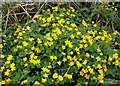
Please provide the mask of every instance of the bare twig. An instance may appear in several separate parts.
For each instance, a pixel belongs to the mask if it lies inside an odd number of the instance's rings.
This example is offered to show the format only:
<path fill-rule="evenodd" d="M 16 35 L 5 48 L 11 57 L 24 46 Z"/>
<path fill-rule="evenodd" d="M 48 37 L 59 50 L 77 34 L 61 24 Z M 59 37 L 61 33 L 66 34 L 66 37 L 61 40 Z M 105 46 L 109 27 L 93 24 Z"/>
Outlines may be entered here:
<path fill-rule="evenodd" d="M 25 12 L 30 19 L 31 17 L 27 11 L 25 10 L 21 4 L 18 5 L 25 11 Z"/>
<path fill-rule="evenodd" d="M 42 4 L 42 5 L 39 10 L 38 10 L 34 16 L 40 13 L 40 12 L 42 8 L 47 2 L 47 0 Z M 33 16 L 33 18 L 32 21 L 34 18 Z"/>
<path fill-rule="evenodd" d="M 8 21 L 10 10 L 9 12 L 9 8 L 8 8 L 7 19 L 6 17 L 5 29 L 6 31 Z"/>
<path fill-rule="evenodd" d="M 39 14 L 42 8 L 47 2 L 47 0 L 42 4 L 42 5 L 39 10 L 38 10 L 34 16 Z M 32 22 L 30 21 L 26 23 L 25 26 L 29 23 Z M 32 20 L 35 18 L 33 16 Z"/>
<path fill-rule="evenodd" d="M 112 24 L 112 30 L 115 31 L 114 28 L 113 21 Z"/>
<path fill-rule="evenodd" d="M 36 4 L 32 3 L 30 4 L 21 5 L 24 7 L 25 6 L 32 6 Z M 19 6 L 17 5 L 12 8 L 19 8 Z"/>
<path fill-rule="evenodd" d="M 66 74 L 69 72 L 69 71 L 71 67 L 71 65 L 67 70 L 66 72 L 63 76 L 64 79 L 65 75 Z M 58 84 L 59 83 L 59 79 L 58 81 L 54 84 Z"/>
<path fill-rule="evenodd" d="M 120 82 L 120 80 L 110 79 L 103 78 L 105 79 L 103 80 L 109 81 L 110 84 L 116 84 L 114 83 Z M 92 80 L 101 80 L 98 78 L 89 78 Z"/>

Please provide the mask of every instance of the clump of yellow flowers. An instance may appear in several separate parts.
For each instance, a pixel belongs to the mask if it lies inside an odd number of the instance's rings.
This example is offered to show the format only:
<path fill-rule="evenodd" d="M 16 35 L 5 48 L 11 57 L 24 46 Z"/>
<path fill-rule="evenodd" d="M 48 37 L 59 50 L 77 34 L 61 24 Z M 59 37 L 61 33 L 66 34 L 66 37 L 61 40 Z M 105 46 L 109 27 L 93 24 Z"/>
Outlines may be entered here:
<path fill-rule="evenodd" d="M 100 28 L 93 20 L 90 24 L 89 22 L 88 24 L 86 20 L 81 20 L 78 25 L 76 22 L 78 12 L 72 7 L 68 9 L 62 8 L 59 7 L 61 6 L 56 6 L 51 9 L 47 9 L 46 11 L 41 14 L 35 15 L 31 25 L 27 25 L 26 27 L 18 26 L 15 31 L 14 31 L 9 34 L 4 34 L 3 37 L 3 41 L 1 45 L 0 43 L 0 47 L 3 51 L 3 52 L 0 57 L 3 63 L 0 69 L 2 73 L 2 80 L 0 84 L 29 84 L 35 86 L 53 85 L 69 83 L 73 83 L 77 85 L 84 84 L 88 85 L 92 83 L 93 80 L 96 83 L 100 83 L 104 84 L 105 80 L 111 76 L 112 74 L 113 78 L 118 75 L 114 74 L 117 72 L 120 67 L 120 53 L 116 47 L 114 46 L 120 46 L 120 43 L 116 42 L 115 43 L 115 38 L 119 36 L 120 38 L 120 33 L 116 31 L 112 34 L 108 33 L 106 29 Z"/>

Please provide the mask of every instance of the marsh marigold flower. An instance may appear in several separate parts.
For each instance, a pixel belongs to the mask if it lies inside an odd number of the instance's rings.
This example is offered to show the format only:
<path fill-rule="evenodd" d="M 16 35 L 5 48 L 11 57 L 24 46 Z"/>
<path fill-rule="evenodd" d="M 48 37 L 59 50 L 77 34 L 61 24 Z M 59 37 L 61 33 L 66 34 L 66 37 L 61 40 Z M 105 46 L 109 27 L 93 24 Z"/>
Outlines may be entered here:
<path fill-rule="evenodd" d="M 58 78 L 61 82 L 63 79 L 64 78 L 60 75 L 59 74 Z"/>
<path fill-rule="evenodd" d="M 43 78 L 42 77 L 42 81 L 44 84 L 47 80 Z"/>
<path fill-rule="evenodd" d="M 56 78 L 58 78 L 58 73 L 54 73 L 53 76 L 54 80 Z"/>
<path fill-rule="evenodd" d="M 22 46 L 27 46 L 29 44 L 25 41 L 24 40 L 22 44 L 24 45 Z"/>

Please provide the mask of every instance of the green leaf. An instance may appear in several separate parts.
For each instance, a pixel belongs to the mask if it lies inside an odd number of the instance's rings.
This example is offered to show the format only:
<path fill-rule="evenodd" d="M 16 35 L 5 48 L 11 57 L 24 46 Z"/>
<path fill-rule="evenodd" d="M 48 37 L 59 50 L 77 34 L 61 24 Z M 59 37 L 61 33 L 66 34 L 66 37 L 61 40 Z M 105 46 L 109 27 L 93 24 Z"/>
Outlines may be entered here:
<path fill-rule="evenodd" d="M 31 81 L 33 83 L 35 80 L 35 76 L 31 77 L 28 77 L 27 80 L 27 84 L 30 84 Z"/>
<path fill-rule="evenodd" d="M 78 71 L 76 67 L 77 66 L 74 66 L 70 68 L 69 72 L 71 73 L 75 72 L 76 74 Z"/>
<path fill-rule="evenodd" d="M 85 82 L 85 78 L 81 77 L 77 79 L 77 82 L 83 85 Z"/>
<path fill-rule="evenodd" d="M 19 73 L 15 73 L 15 77 L 13 77 L 13 82 L 18 82 L 20 79 L 21 75 Z"/>
<path fill-rule="evenodd" d="M 56 67 L 56 65 L 57 61 L 55 59 L 52 63 L 52 66 L 55 67 Z"/>
<path fill-rule="evenodd" d="M 110 66 L 106 73 L 109 74 L 111 74 L 114 78 L 115 76 L 115 74 L 114 67 Z"/>
<path fill-rule="evenodd" d="M 25 52 L 21 51 L 19 53 L 19 57 L 25 57 Z"/>
<path fill-rule="evenodd" d="M 26 69 L 23 70 L 24 75 L 27 75 L 30 71 Z"/>

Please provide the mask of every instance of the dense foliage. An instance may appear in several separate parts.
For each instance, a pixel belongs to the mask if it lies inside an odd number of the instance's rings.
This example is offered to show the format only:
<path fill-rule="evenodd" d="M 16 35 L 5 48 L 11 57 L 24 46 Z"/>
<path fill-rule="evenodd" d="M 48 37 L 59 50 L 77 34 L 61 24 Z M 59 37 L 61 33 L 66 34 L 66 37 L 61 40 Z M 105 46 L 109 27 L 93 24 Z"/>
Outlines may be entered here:
<path fill-rule="evenodd" d="M 80 13 L 73 8 L 75 7 L 65 8 L 61 8 L 59 4 L 58 6 L 52 7 L 51 9 L 43 10 L 41 14 L 36 15 L 32 21 L 31 19 L 31 23 L 24 27 L 22 26 L 18 26 L 15 30 L 11 29 L 8 29 L 6 33 L 2 35 L 2 44 L 0 44 L 0 48 L 2 49 L 1 59 L 3 64 L 2 65 L 1 70 L 3 77 L 2 76 L 3 80 L 2 79 L 1 84 L 21 84 L 37 85 L 35 84 L 42 85 L 51 85 L 62 84 L 60 85 L 72 84 L 76 85 L 85 84 L 93 85 L 100 84 L 105 84 L 109 82 L 109 83 L 115 80 L 120 79 L 119 73 L 120 65 L 120 50 L 119 52 L 120 47 L 120 43 L 115 40 L 120 37 L 120 33 L 116 31 L 112 32 L 114 33 L 109 33 L 108 29 L 105 27 L 100 27 L 96 22 L 92 21 L 88 23 L 85 19 L 79 20 L 80 18 L 79 17 Z"/>

